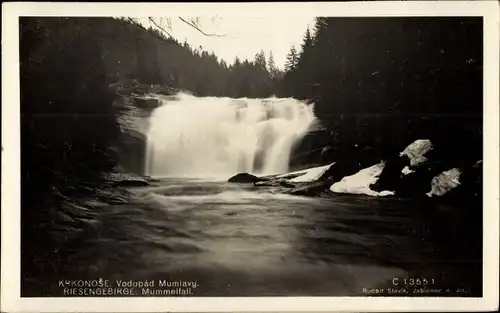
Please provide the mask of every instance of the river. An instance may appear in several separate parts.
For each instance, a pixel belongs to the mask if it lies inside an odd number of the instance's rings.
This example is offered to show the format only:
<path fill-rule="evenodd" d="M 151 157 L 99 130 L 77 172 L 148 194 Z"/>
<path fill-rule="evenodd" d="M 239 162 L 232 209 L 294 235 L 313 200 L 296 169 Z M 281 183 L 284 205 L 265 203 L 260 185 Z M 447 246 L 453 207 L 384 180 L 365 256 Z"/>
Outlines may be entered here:
<path fill-rule="evenodd" d="M 332 296 L 365 295 L 362 288 L 391 288 L 396 277 L 399 281 L 412 278 L 433 279 L 436 288 L 463 286 L 469 290 L 462 297 L 481 294 L 481 260 L 472 258 L 474 246 L 466 241 L 474 242 L 465 230 L 455 227 L 455 221 L 446 212 L 449 208 L 427 207 L 431 202 L 347 195 L 324 198 L 310 198 L 287 195 L 272 189 L 257 189 L 257 187 L 196 179 L 159 179 L 151 187 L 131 189 L 136 203 L 103 207 L 99 209 L 99 226 L 85 236 L 71 255 L 73 261 L 71 273 L 61 274 L 61 279 L 150 280 L 171 280 L 196 281 L 198 286 L 193 296 Z M 51 277 L 52 285 L 44 291 L 61 296 L 61 290 L 56 285 L 56 277 Z"/>

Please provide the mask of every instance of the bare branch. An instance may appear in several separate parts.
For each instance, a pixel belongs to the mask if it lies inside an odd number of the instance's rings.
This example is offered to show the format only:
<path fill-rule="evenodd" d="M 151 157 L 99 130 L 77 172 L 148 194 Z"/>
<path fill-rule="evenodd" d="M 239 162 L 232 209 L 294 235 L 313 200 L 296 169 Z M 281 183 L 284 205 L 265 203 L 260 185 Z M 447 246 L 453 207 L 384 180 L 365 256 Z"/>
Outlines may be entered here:
<path fill-rule="evenodd" d="M 149 21 L 153 23 L 154 25 L 167 34 L 170 38 L 170 39 L 174 39 L 174 37 L 166 30 L 162 27 L 156 23 L 152 17 L 148 17 Z"/>
<path fill-rule="evenodd" d="M 181 21 L 192 27 L 201 33 L 206 36 L 215 37 L 224 37 L 225 35 L 216 34 L 212 34 L 206 33 L 197 26 L 196 24 L 197 20 L 196 22 L 190 21 L 188 21 L 181 17 L 178 17 Z"/>
<path fill-rule="evenodd" d="M 137 25 L 139 23 L 137 21 L 130 17 L 127 17 L 128 20 L 133 24 Z"/>

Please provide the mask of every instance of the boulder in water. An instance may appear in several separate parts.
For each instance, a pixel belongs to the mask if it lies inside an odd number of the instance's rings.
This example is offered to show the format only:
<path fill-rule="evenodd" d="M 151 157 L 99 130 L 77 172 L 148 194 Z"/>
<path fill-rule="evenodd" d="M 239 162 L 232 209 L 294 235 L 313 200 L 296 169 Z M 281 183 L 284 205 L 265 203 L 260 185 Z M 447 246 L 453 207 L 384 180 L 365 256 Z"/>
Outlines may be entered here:
<path fill-rule="evenodd" d="M 461 207 L 469 207 L 473 213 L 476 209 L 481 207 L 483 186 L 482 173 L 482 161 L 480 161 L 471 166 L 470 164 L 462 167 L 446 171 L 435 177 L 432 182 L 431 190 L 427 195 L 430 197 L 439 199 L 441 201 L 456 203 Z"/>
<path fill-rule="evenodd" d="M 431 182 L 431 190 L 426 195 L 430 197 L 437 196 L 441 196 L 460 185 L 460 180 L 461 172 L 458 168 L 454 168 L 447 171 L 445 171 L 438 175 L 433 178 Z"/>
<path fill-rule="evenodd" d="M 435 148 L 432 142 L 427 139 L 420 139 L 413 142 L 409 145 L 398 155 L 394 155 L 385 160 L 386 165 L 382 171 L 378 180 L 369 186 L 373 191 L 394 190 L 397 195 L 405 197 L 416 196 L 420 197 L 429 192 L 432 179 L 444 169 L 440 169 L 442 164 L 436 160 Z"/>
<path fill-rule="evenodd" d="M 353 157 L 349 159 L 340 159 L 335 162 L 328 167 L 321 175 L 318 179 L 320 181 L 324 181 L 330 185 L 343 179 L 344 177 L 352 175 L 356 173 L 363 168 L 361 166 Z"/>
<path fill-rule="evenodd" d="M 410 169 L 421 165 L 427 161 L 427 154 L 434 149 L 434 148 L 430 140 L 426 139 L 420 139 L 415 141 L 404 149 L 400 154 L 400 156 L 407 156 L 410 162 Z"/>
<path fill-rule="evenodd" d="M 401 181 L 402 176 L 409 175 L 415 172 L 409 168 L 409 158 L 405 155 L 394 155 L 386 159 L 386 165 L 383 169 L 378 179 L 375 183 L 370 185 L 370 189 L 375 191 L 390 190 L 395 190 L 400 187 Z"/>
<path fill-rule="evenodd" d="M 239 173 L 235 175 L 228 179 L 228 182 L 233 183 L 254 183 L 262 181 L 265 181 L 266 179 L 255 176 L 248 173 Z"/>

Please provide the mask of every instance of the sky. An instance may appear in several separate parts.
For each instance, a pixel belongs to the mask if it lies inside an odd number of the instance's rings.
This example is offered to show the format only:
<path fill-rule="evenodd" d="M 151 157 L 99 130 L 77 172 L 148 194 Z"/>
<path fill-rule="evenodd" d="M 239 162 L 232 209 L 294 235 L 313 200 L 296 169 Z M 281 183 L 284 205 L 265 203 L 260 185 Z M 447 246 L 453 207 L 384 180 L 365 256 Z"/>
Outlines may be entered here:
<path fill-rule="evenodd" d="M 214 53 L 220 58 L 224 59 L 228 64 L 232 64 L 237 56 L 242 60 L 246 59 L 253 60 L 256 54 L 262 50 L 264 51 L 267 59 L 271 50 L 277 67 L 283 69 L 286 59 L 292 45 L 299 47 L 302 41 L 305 32 L 308 27 L 313 28 L 314 24 L 314 16 L 262 16 L 256 17 L 231 15 L 233 16 L 224 16 L 198 17 L 198 24 L 205 33 L 214 34 L 218 36 L 206 36 L 182 21 L 177 17 L 154 17 L 155 21 L 165 28 L 181 43 L 186 40 L 194 49 L 202 46 L 203 50 Z M 154 26 L 146 17 L 137 19 L 146 27 Z M 195 18 L 182 16 L 186 21 Z M 167 24 L 170 19 L 170 25 Z"/>

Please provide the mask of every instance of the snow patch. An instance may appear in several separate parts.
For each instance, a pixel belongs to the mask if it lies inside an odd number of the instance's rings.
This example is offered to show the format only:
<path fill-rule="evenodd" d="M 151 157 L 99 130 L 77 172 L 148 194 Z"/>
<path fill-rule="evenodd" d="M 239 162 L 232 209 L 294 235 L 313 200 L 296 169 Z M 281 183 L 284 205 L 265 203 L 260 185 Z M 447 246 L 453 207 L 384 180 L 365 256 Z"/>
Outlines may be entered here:
<path fill-rule="evenodd" d="M 317 180 L 321 178 L 321 177 L 331 166 L 335 164 L 336 163 L 332 163 L 332 164 L 324 166 L 312 168 L 306 170 L 305 174 L 302 175 L 289 180 L 289 182 L 312 182 Z"/>
<path fill-rule="evenodd" d="M 286 178 L 290 177 L 295 178 L 295 177 L 304 175 L 311 171 L 318 171 L 322 170 L 326 171 L 330 166 L 334 164 L 333 162 L 332 164 L 310 168 L 298 171 L 290 172 L 282 174 L 276 176 L 276 178 Z"/>
<path fill-rule="evenodd" d="M 401 173 L 404 175 L 407 175 L 412 173 L 415 171 L 408 168 L 410 167 L 406 166 L 402 169 Z"/>
<path fill-rule="evenodd" d="M 409 158 L 411 167 L 415 167 L 420 165 L 427 161 L 426 154 L 434 148 L 430 140 L 426 139 L 420 139 L 415 141 L 404 149 L 404 151 L 400 153 L 400 157 L 405 155 Z"/>
<path fill-rule="evenodd" d="M 433 178 L 431 182 L 431 191 L 425 194 L 429 197 L 436 196 L 441 196 L 460 185 L 459 179 L 462 173 L 458 168 L 454 168 L 447 171 L 445 171 L 438 175 Z"/>
<path fill-rule="evenodd" d="M 385 161 L 380 163 L 372 166 L 361 170 L 353 175 L 344 177 L 341 181 L 333 184 L 330 188 L 331 191 L 337 193 L 362 194 L 373 196 L 385 196 L 394 195 L 394 191 L 385 191 L 377 192 L 370 189 L 369 186 L 377 181 L 385 166 Z"/>

